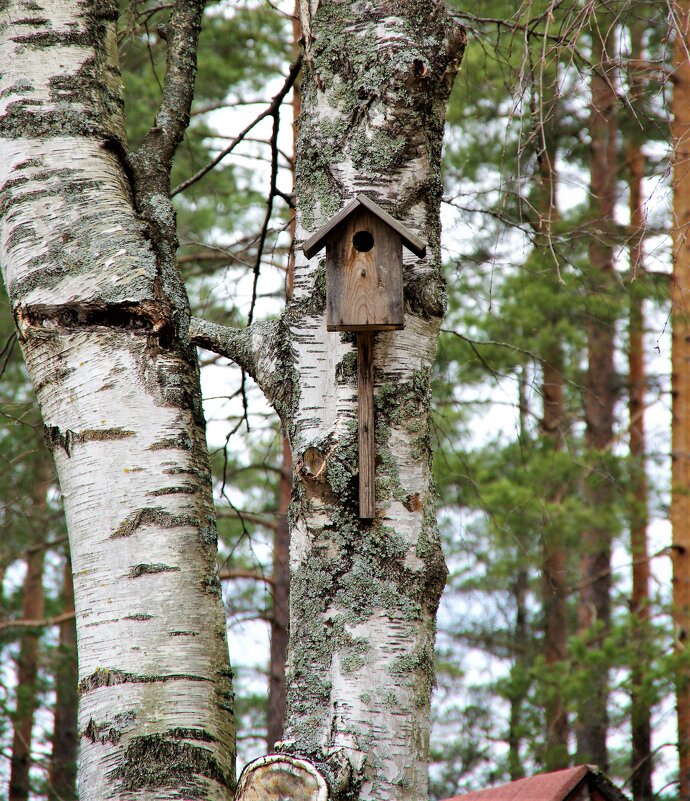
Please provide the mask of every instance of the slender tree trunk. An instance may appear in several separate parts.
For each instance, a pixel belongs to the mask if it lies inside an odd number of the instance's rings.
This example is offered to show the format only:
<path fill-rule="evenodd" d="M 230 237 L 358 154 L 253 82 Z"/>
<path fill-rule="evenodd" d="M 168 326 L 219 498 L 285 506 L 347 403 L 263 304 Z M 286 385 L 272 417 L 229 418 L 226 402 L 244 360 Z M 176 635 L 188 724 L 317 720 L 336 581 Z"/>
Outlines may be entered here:
<path fill-rule="evenodd" d="M 510 777 L 512 781 L 522 778 L 525 774 L 521 751 L 523 736 L 523 707 L 525 699 L 527 686 L 526 676 L 527 670 L 525 652 L 528 641 L 526 597 L 528 588 L 528 570 L 523 566 L 519 566 L 512 590 L 516 608 L 516 617 L 514 633 L 514 661 L 512 669 L 508 743 L 509 747 L 508 761 Z"/>
<path fill-rule="evenodd" d="M 273 570 L 273 613 L 271 621 L 267 744 L 270 751 L 283 737 L 286 707 L 286 665 L 289 631 L 289 594 L 290 584 L 289 561 L 289 511 L 293 480 L 292 454 L 289 439 L 285 434 L 283 438 L 282 461 L 279 494 L 278 525 L 274 539 Z M 301 109 L 301 93 L 299 80 L 295 80 L 292 91 L 293 141 L 293 156 L 292 173 L 294 194 L 298 122 Z M 291 246 L 289 255 L 286 288 L 286 302 L 291 301 L 294 284 L 296 215 L 293 207 L 290 216 L 290 226 Z M 295 0 L 292 23 L 293 37 L 292 41 L 293 61 L 300 55 L 301 26 L 299 18 L 299 1 Z"/>
<path fill-rule="evenodd" d="M 581 575 L 582 589 L 579 602 L 579 626 L 591 649 L 600 649 L 609 629 L 610 613 L 611 506 L 615 488 L 607 462 L 613 437 L 614 409 L 617 391 L 613 360 L 615 341 L 613 226 L 617 171 L 617 101 L 609 51 L 612 26 L 594 16 L 593 29 L 590 129 L 591 144 L 590 189 L 591 232 L 590 236 L 588 286 L 591 308 L 587 322 L 588 361 L 584 395 L 586 438 L 592 463 L 585 490 L 593 518 L 583 535 L 583 553 L 581 559 Z M 591 667 L 585 663 L 584 670 L 588 673 L 587 684 L 591 689 L 580 705 L 577 726 L 578 761 L 597 764 L 603 771 L 608 769 L 607 737 L 608 729 L 608 671 L 598 663 Z"/>
<path fill-rule="evenodd" d="M 567 602 L 569 589 L 567 581 L 567 552 L 559 531 L 554 531 L 552 526 L 548 530 L 548 540 L 542 543 L 542 596 L 544 627 L 544 660 L 547 667 L 553 669 L 554 684 L 546 689 L 545 708 L 545 752 L 544 767 L 548 770 L 557 770 L 567 767 L 569 763 L 568 749 L 569 724 L 564 695 L 557 677 L 562 674 L 562 668 L 568 657 L 567 641 L 568 628 Z M 566 425 L 564 399 L 562 352 L 559 343 L 554 342 L 550 353 L 542 363 L 544 404 L 542 423 L 543 434 L 551 440 L 554 454 L 562 450 Z M 549 498 L 550 503 L 563 502 L 563 488 L 556 488 Z"/>
<path fill-rule="evenodd" d="M 653 801 L 652 777 L 653 767 L 651 741 L 652 731 L 650 702 L 644 690 L 649 638 L 649 589 L 650 573 L 647 537 L 648 517 L 648 489 L 646 473 L 645 403 L 646 381 L 644 350 L 644 333 L 645 323 L 642 294 L 640 290 L 644 256 L 643 250 L 644 216 L 642 197 L 642 182 L 644 177 L 645 159 L 639 139 L 633 133 L 627 148 L 630 191 L 630 219 L 633 237 L 630 249 L 630 259 L 633 284 L 630 289 L 629 344 L 629 446 L 630 450 L 632 507 L 630 524 L 631 528 L 632 580 L 631 609 L 634 629 L 631 671 L 631 704 L 632 774 L 631 785 L 634 801 Z M 631 52 L 633 61 L 642 58 L 642 25 L 634 22 L 631 28 Z M 634 72 L 629 76 L 632 107 L 639 108 L 642 95 L 642 86 L 639 78 Z"/>
<path fill-rule="evenodd" d="M 567 554 L 561 533 L 546 523 L 542 550 L 542 597 L 544 628 L 544 660 L 548 668 L 553 668 L 553 676 L 561 675 L 559 668 L 567 658 L 568 627 L 567 622 Z M 538 143 L 538 172 L 539 186 L 536 195 L 536 207 L 539 214 L 539 226 L 537 244 L 547 265 L 554 257 L 555 250 L 552 243 L 553 227 L 560 220 L 557 200 L 558 174 L 556 169 L 559 129 L 558 96 L 539 102 L 540 121 L 537 127 Z M 564 369 L 562 348 L 558 333 L 554 330 L 548 347 L 542 358 L 542 376 L 543 414 L 541 424 L 542 434 L 550 444 L 555 455 L 563 449 L 567 425 L 564 401 Z M 568 767 L 568 747 L 569 725 L 565 701 L 559 681 L 545 689 L 545 753 L 544 766 L 548 771 Z M 563 489 L 557 486 L 548 498 L 548 502 L 559 503 L 563 498 Z M 558 265 L 554 262 L 551 269 L 556 273 Z M 554 291 L 558 291 L 558 283 L 553 280 Z M 547 89 L 542 78 L 542 92 Z M 556 86 L 553 80 L 548 86 Z"/>
<path fill-rule="evenodd" d="M 37 683 L 40 659 L 41 629 L 33 631 L 29 630 L 21 636 L 19 656 L 17 664 L 17 690 L 16 707 L 13 717 L 13 733 L 9 795 L 9 801 L 28 801 L 30 790 L 30 776 L 34 715 L 37 705 Z M 22 617 L 27 620 L 39 620 L 43 618 L 45 607 L 43 581 L 45 550 L 41 545 L 45 537 L 46 497 L 49 482 L 40 476 L 32 492 L 33 507 L 36 511 L 36 519 L 31 522 L 37 530 L 31 538 L 29 549 L 26 558 L 26 571 L 23 587 Z"/>
<path fill-rule="evenodd" d="M 290 587 L 289 564 L 289 528 L 288 515 L 292 485 L 292 464 L 290 447 L 288 439 L 284 438 L 278 514 L 278 524 L 274 539 L 272 579 L 273 606 L 270 631 L 270 665 L 268 711 L 268 726 L 267 741 L 269 750 L 273 749 L 276 743 L 283 739 L 286 702 L 286 660 L 289 630 L 289 591 Z"/>
<path fill-rule="evenodd" d="M 188 119 L 202 2 L 175 2 L 167 41 L 168 58 L 161 109 L 139 152 L 127 154 L 117 58 L 117 4 L 108 0 L 65 0 L 31 4 L 10 0 L 1 18 L 0 57 L 14 67 L 0 77 L 0 240 L 3 274 L 24 355 L 57 465 L 70 538 L 79 647 L 80 792 L 85 799 L 178 798 L 227 799 L 234 785 L 234 731 L 224 612 L 217 573 L 215 521 L 195 353 L 188 339 L 189 306 L 175 263 L 175 216 L 169 200 L 169 166 Z"/>
<path fill-rule="evenodd" d="M 55 680 L 56 696 L 52 748 L 49 768 L 48 795 L 49 801 L 77 801 L 77 761 L 79 740 L 77 715 L 78 705 L 77 685 L 78 680 L 76 631 L 74 619 L 62 621 L 59 626 L 59 641 L 55 663 Z M 62 599 L 62 613 L 74 612 L 74 600 L 71 562 L 66 558 L 63 572 Z"/>
<path fill-rule="evenodd" d="M 687 234 L 690 229 L 690 61 L 687 56 L 690 49 L 690 4 L 683 0 L 672 4 L 674 25 L 673 84 L 671 132 L 673 147 L 673 214 L 672 237 L 673 248 L 672 319 L 672 483 L 671 518 L 673 530 L 673 596 L 675 639 L 678 662 L 676 681 L 679 755 L 680 801 L 690 801 L 690 653 L 688 649 L 690 633 L 690 493 L 690 372 L 690 241 Z"/>
<path fill-rule="evenodd" d="M 523 709 L 529 686 L 529 649 L 528 644 L 530 636 L 528 620 L 527 598 L 529 587 L 529 575 L 527 567 L 520 561 L 512 588 L 512 593 L 515 605 L 515 623 L 513 631 L 513 663 L 511 667 L 510 688 L 510 705 L 508 743 L 509 748 L 508 761 L 511 780 L 516 780 L 524 776 L 524 767 L 521 754 L 523 735 Z M 524 443 L 529 435 L 526 424 L 529 403 L 527 395 L 528 379 L 527 369 L 523 364 L 519 382 L 519 406 L 520 440 Z M 519 531 L 516 535 L 519 555 L 527 550 L 523 535 Z"/>

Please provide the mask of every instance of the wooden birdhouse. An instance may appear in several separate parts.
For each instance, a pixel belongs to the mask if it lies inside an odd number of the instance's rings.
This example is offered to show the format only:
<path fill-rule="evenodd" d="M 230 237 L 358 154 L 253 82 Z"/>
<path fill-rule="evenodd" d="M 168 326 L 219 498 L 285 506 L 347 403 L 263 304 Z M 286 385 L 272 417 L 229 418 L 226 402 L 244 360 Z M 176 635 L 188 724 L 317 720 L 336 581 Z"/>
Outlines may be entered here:
<path fill-rule="evenodd" d="M 404 324 L 402 253 L 403 245 L 420 258 L 426 254 L 426 243 L 363 194 L 358 194 L 355 199 L 307 240 L 302 248 L 307 257 L 311 258 L 326 246 L 327 326 L 328 331 L 376 331 L 402 329 Z"/>
<path fill-rule="evenodd" d="M 426 254 L 426 243 L 363 194 L 358 194 L 355 199 L 303 244 L 302 249 L 307 257 L 311 258 L 326 246 L 327 327 L 328 331 L 351 331 L 357 334 L 359 442 L 359 509 L 361 519 L 373 519 L 375 514 L 374 370 L 373 365 L 374 332 L 404 328 L 402 253 L 403 245 L 421 258 Z"/>

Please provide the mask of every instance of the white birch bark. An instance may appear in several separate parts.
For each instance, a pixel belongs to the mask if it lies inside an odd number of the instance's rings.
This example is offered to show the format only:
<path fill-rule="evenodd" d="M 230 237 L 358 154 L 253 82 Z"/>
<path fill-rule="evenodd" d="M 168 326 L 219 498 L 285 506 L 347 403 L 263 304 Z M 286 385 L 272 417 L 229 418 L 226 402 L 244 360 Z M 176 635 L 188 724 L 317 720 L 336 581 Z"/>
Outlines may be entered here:
<path fill-rule="evenodd" d="M 72 0 L 0 3 L 0 248 L 3 272 L 25 357 L 56 460 L 68 524 L 74 576 L 79 658 L 80 795 L 85 799 L 227 799 L 234 783 L 232 694 L 223 609 L 215 559 L 216 537 L 196 361 L 190 346 L 177 335 L 178 321 L 188 319 L 185 296 L 162 294 L 171 277 L 163 275 L 159 256 L 133 206 L 132 192 L 121 161 L 126 150 L 115 39 L 116 3 Z"/>
<path fill-rule="evenodd" d="M 359 520 L 357 492 L 357 390 L 353 336 L 325 331 L 324 253 L 310 262 L 297 258 L 293 300 L 284 319 L 290 334 L 295 385 L 293 414 L 288 422 L 296 468 L 296 485 L 292 516 L 289 686 L 286 740 L 278 749 L 322 764 L 333 798 L 350 797 L 354 787 L 366 801 L 417 801 L 427 797 L 429 703 L 432 686 L 435 615 L 446 572 L 437 532 L 429 443 L 429 400 L 431 372 L 446 297 L 440 269 L 440 155 L 446 103 L 464 47 L 464 32 L 452 26 L 440 2 L 341 2 L 329 0 L 301 5 L 305 53 L 297 163 L 298 246 L 361 190 L 429 243 L 429 256 L 421 261 L 406 251 L 404 271 L 406 316 L 404 330 L 376 334 L 374 349 L 376 396 L 376 518 L 370 523 Z"/>

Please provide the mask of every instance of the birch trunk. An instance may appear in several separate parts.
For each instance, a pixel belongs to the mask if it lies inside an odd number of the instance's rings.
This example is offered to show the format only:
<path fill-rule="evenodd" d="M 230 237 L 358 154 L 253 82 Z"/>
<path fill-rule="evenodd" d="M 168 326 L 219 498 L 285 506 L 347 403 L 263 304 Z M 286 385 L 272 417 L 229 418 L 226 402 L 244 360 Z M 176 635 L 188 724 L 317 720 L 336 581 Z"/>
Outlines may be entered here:
<path fill-rule="evenodd" d="M 293 298 L 286 314 L 296 385 L 289 428 L 295 462 L 295 488 L 291 519 L 291 610 L 285 751 L 321 763 L 330 779 L 332 797 L 358 787 L 360 799 L 419 801 L 427 796 L 429 703 L 432 686 L 435 613 L 446 576 L 436 525 L 429 442 L 429 400 L 431 372 L 446 297 L 439 263 L 440 156 L 446 103 L 464 47 L 464 31 L 452 27 L 441 3 L 340 2 L 326 0 L 300 4 L 305 53 L 297 169 L 297 243 L 302 242 L 361 190 L 429 242 L 430 257 L 420 261 L 405 253 L 405 330 L 375 335 L 376 513 L 372 522 L 358 519 L 356 346 L 351 335 L 326 332 L 323 255 L 309 262 L 300 254 L 297 260 Z"/>
<path fill-rule="evenodd" d="M 154 175 L 155 161 L 144 151 L 128 171 L 115 32 L 117 5 L 107 0 L 44 0 L 38 3 L 4 2 L 0 25 L 0 58 L 6 66 L 0 79 L 0 243 L 3 273 L 21 343 L 58 469 L 70 537 L 79 650 L 80 795 L 85 799 L 226 799 L 233 784 L 232 696 L 223 611 L 215 558 L 216 536 L 196 360 L 186 337 L 188 314 L 186 297 L 172 263 L 174 214 L 164 191 L 165 166 Z M 191 87 L 201 2 L 177 3 L 178 24 L 168 45 L 177 49 Z M 152 131 L 162 153 L 171 143 L 168 126 L 175 110 L 164 106 Z M 170 59 L 164 99 L 170 99 L 176 74 Z M 134 195 L 127 175 L 132 174 L 138 187 Z"/>

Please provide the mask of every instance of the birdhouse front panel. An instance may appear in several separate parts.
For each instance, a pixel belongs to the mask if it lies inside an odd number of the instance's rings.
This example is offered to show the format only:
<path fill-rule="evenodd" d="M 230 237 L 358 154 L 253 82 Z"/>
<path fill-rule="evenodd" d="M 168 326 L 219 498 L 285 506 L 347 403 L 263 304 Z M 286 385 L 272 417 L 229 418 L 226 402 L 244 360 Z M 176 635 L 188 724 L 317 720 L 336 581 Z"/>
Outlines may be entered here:
<path fill-rule="evenodd" d="M 326 262 L 327 276 L 327 328 L 331 331 L 368 331 L 400 329 L 404 327 L 403 287 L 402 274 L 402 240 L 400 235 L 370 210 L 362 208 L 351 213 L 330 235 L 327 242 Z"/>

